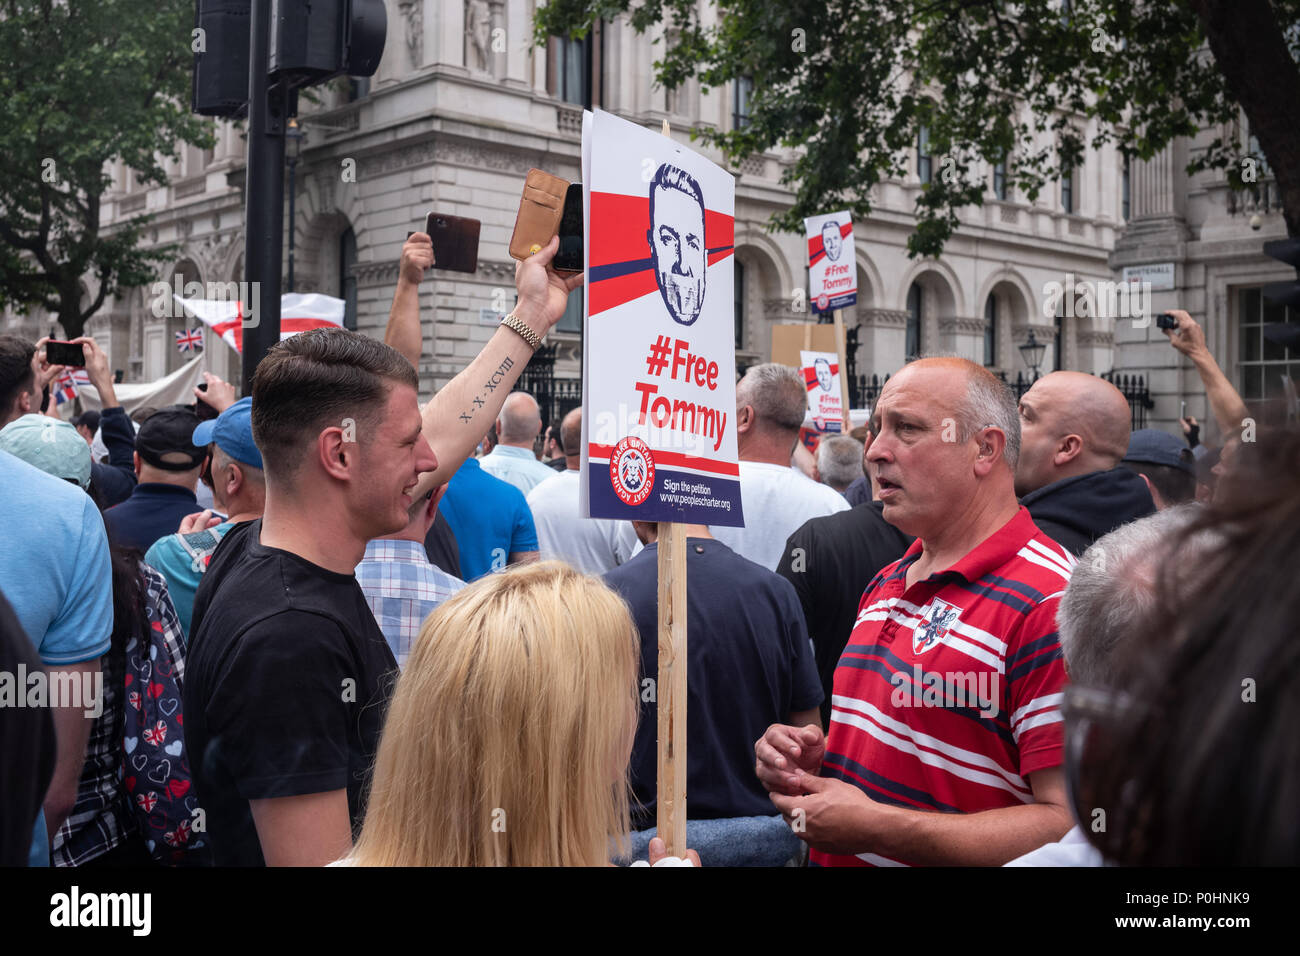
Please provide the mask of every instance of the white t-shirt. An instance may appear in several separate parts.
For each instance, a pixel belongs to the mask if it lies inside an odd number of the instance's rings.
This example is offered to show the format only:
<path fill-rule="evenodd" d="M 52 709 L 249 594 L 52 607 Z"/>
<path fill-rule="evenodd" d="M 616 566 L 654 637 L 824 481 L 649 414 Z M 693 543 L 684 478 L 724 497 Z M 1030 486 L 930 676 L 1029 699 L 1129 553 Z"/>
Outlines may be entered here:
<path fill-rule="evenodd" d="M 567 470 L 555 474 L 527 494 L 527 502 L 532 513 L 542 560 L 557 559 L 566 561 L 585 574 L 602 574 L 627 561 L 640 547 L 631 522 L 606 519 L 587 519 L 579 517 L 580 470 Z"/>
<path fill-rule="evenodd" d="M 711 526 L 710 530 L 714 537 L 742 556 L 770 570 L 776 570 L 788 537 L 809 519 L 850 509 L 850 505 L 843 495 L 826 485 L 815 482 L 790 466 L 741 460 L 739 464 L 743 512 L 747 523 L 744 528 Z"/>
<path fill-rule="evenodd" d="M 1010 861 L 1003 866 L 1060 867 L 1097 867 L 1105 865 L 1101 853 L 1092 846 L 1081 828 L 1077 824 L 1060 841 L 1047 844 Z"/>

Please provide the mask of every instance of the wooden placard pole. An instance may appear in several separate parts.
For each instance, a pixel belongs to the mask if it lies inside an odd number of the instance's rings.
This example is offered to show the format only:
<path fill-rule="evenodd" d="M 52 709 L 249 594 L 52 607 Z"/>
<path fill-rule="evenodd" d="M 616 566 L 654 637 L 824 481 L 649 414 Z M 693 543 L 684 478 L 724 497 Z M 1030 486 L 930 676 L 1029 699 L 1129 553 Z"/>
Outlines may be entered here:
<path fill-rule="evenodd" d="M 665 842 L 668 855 L 686 857 L 687 713 L 687 695 L 688 691 L 686 526 L 678 523 L 660 522 L 658 526 L 658 618 L 657 622 L 658 660 L 656 687 L 657 713 L 657 833 Z M 669 122 L 664 120 L 663 135 L 670 136 Z"/>
<path fill-rule="evenodd" d="M 850 396 L 846 358 L 846 335 L 841 310 L 836 308 L 833 312 L 836 344 L 838 353 L 839 375 L 841 390 L 842 412 L 842 434 L 846 435 L 852 430 Z"/>

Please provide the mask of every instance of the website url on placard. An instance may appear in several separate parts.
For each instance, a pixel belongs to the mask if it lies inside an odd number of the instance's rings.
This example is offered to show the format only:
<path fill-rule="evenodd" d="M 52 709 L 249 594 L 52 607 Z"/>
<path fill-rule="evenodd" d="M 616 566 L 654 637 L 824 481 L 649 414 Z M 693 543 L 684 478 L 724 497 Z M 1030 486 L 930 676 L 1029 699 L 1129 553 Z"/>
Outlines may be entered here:
<path fill-rule="evenodd" d="M 663 493 L 660 500 L 667 504 L 690 505 L 719 509 L 730 511 L 731 502 L 727 499 L 717 499 L 692 495 L 685 495 L 677 493 Z"/>
<path fill-rule="evenodd" d="M 1250 927 L 1250 917 L 1185 917 L 1173 915 L 1163 917 L 1151 916 L 1130 916 L 1114 918 L 1116 927 L 1200 929 L 1207 932 L 1212 927 Z"/>

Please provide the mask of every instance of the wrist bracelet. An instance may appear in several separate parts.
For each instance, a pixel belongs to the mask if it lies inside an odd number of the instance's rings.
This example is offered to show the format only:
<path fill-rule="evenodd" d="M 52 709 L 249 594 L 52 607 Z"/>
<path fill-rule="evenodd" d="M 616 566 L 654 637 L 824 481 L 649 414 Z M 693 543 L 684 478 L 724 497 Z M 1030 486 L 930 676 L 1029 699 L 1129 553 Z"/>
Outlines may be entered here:
<path fill-rule="evenodd" d="M 520 319 L 512 312 L 503 318 L 500 324 L 514 331 L 526 341 L 534 352 L 541 346 L 541 339 L 536 332 Z"/>

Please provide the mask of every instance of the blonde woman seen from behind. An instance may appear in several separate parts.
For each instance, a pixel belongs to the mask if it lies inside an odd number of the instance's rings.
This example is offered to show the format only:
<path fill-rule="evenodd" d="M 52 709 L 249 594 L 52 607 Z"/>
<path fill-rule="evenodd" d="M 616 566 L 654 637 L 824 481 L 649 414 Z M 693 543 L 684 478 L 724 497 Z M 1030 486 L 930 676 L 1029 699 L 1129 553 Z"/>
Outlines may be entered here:
<path fill-rule="evenodd" d="M 639 643 L 627 607 L 606 585 L 559 562 L 542 562 L 487 576 L 458 593 L 427 618 L 398 683 L 381 739 L 362 833 L 345 865 L 478 866 L 606 866 L 615 849 L 625 851 L 628 815 L 627 769 L 636 726 Z"/>

